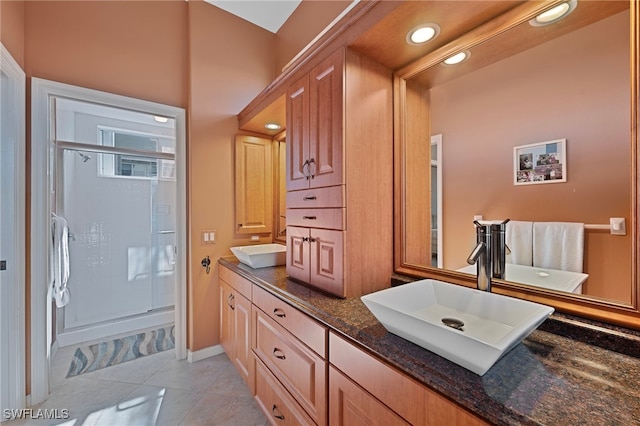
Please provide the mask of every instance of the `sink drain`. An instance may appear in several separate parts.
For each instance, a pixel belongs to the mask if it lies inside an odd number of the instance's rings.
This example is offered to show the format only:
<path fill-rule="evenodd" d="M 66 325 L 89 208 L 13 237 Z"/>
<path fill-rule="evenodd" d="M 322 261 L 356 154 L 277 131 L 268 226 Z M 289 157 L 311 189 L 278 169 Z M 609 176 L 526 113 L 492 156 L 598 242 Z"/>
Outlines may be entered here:
<path fill-rule="evenodd" d="M 462 331 L 464 331 L 463 326 L 464 328 L 464 322 L 458 319 L 452 318 L 442 318 L 441 320 L 446 326 Z"/>

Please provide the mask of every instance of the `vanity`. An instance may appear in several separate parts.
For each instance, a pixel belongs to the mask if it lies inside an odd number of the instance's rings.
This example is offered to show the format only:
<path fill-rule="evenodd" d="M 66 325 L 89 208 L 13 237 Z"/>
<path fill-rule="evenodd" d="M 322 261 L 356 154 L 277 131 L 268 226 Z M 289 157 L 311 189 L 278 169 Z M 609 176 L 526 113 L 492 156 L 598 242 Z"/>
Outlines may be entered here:
<path fill-rule="evenodd" d="M 251 389 L 257 389 L 259 402 L 272 424 L 354 424 L 353 419 L 358 417 L 367 424 L 540 425 L 571 424 L 637 424 L 640 418 L 640 333 L 555 313 L 526 339 L 509 352 L 482 376 L 476 374 L 387 331 L 358 298 L 340 299 L 287 278 L 286 267 L 251 268 L 230 257 L 218 260 L 222 281 L 239 281 L 246 285 L 253 301 L 253 321 L 245 328 L 253 337 L 248 339 L 251 367 L 245 369 L 256 373 L 244 377 Z M 290 355 L 307 360 L 297 365 L 305 367 L 296 374 L 272 369 L 279 357 Z M 280 338 L 271 341 L 274 347 L 260 346 L 260 334 L 265 324 Z M 272 396 L 265 396 L 264 391 L 266 382 L 276 386 Z M 276 321 L 283 313 L 290 324 L 279 325 Z"/>

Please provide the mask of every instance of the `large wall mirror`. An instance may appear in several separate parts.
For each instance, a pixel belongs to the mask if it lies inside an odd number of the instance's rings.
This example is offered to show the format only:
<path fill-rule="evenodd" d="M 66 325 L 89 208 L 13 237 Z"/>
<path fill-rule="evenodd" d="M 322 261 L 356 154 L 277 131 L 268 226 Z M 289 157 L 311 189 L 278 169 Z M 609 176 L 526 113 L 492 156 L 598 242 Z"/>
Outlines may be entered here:
<path fill-rule="evenodd" d="M 549 303 L 562 310 L 639 327 L 637 264 L 637 157 L 637 11 L 634 1 L 579 1 L 570 15 L 550 25 L 532 25 L 531 19 L 562 1 L 526 2 L 396 72 L 396 272 L 417 276 L 435 276 L 473 286 L 473 270 L 468 269 L 467 259 L 476 242 L 474 217 L 481 216 L 486 220 L 510 220 L 516 222 L 545 224 L 557 222 L 585 225 L 581 243 L 576 245 L 586 279 L 579 288 L 560 289 L 513 275 L 495 285 L 496 291 Z M 613 235 L 610 231 L 589 225 L 610 225 L 610 218 L 625 218 L 626 235 Z M 529 167 L 543 170 L 531 183 L 517 181 L 518 169 Z M 543 167 L 550 158 L 567 166 L 561 180 L 556 171 L 545 173 Z M 471 55 L 458 65 L 444 65 L 443 60 L 460 51 Z M 544 242 L 551 251 L 556 244 L 566 244 L 556 235 Z M 436 185 L 432 180 L 434 163 L 441 178 Z M 432 140 L 437 140 L 438 158 L 433 158 Z M 539 277 L 550 271 L 540 267 L 535 272 Z M 527 166 L 517 160 L 519 156 L 534 163 Z M 542 234 L 536 234 L 539 251 Z M 562 246 L 564 255 L 573 249 Z"/>

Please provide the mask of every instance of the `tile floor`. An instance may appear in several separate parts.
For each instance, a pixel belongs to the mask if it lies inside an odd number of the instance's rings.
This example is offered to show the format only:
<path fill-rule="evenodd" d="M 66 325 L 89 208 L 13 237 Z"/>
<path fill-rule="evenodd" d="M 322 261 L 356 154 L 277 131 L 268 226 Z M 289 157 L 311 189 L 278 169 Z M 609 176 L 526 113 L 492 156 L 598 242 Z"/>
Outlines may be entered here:
<path fill-rule="evenodd" d="M 225 354 L 190 363 L 185 360 L 177 361 L 172 350 L 159 353 L 70 378 L 65 378 L 76 346 L 70 346 L 59 350 L 54 359 L 51 374 L 52 393 L 47 401 L 32 408 L 34 413 L 39 409 L 57 410 L 61 418 L 63 409 L 69 410 L 69 418 L 56 420 L 34 419 L 21 419 L 3 422 L 1 426 L 46 426 L 50 425 L 81 426 L 97 425 L 114 426 L 177 425 L 184 426 L 197 425 L 264 426 L 268 423 L 246 386 Z"/>

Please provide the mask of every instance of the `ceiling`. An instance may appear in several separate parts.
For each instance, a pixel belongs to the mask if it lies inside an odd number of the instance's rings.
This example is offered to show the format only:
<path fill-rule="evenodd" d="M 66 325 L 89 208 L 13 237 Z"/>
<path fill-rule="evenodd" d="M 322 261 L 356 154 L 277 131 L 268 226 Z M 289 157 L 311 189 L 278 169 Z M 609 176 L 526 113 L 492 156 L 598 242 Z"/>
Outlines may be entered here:
<path fill-rule="evenodd" d="M 263 28 L 275 34 L 303 0 L 205 0 L 206 2 L 222 9 L 232 14 Z"/>

